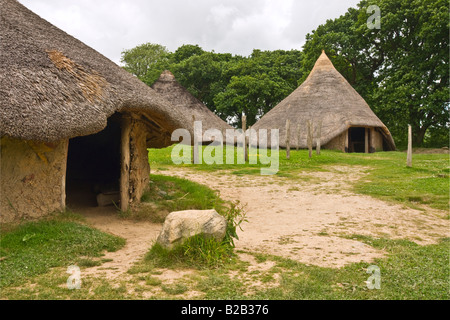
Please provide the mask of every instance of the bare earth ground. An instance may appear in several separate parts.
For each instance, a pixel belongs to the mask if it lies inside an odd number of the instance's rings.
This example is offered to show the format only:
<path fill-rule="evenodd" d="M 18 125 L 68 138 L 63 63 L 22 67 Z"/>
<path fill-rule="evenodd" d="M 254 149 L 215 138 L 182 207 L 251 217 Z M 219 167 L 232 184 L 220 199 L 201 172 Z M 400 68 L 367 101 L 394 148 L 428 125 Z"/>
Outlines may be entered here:
<path fill-rule="evenodd" d="M 91 275 L 95 276 L 103 273 L 107 278 L 116 278 L 120 276 L 133 266 L 134 263 L 141 258 L 150 248 L 153 242 L 157 237 L 163 225 L 147 222 L 137 222 L 121 219 L 117 216 L 114 206 L 84 209 L 82 213 L 86 218 L 88 223 L 100 230 L 106 232 L 119 236 L 127 240 L 124 247 L 116 252 L 107 252 L 103 258 L 113 261 L 104 263 L 100 266 L 86 269 L 83 273 L 86 275 Z"/>
<path fill-rule="evenodd" d="M 408 239 L 422 245 L 436 243 L 439 239 L 450 235 L 450 221 L 442 218 L 447 212 L 433 209 L 417 210 L 394 204 L 351 192 L 349 184 L 364 175 L 365 167 L 335 166 L 328 172 L 301 173 L 297 179 L 269 176 L 249 175 L 240 176 L 224 172 L 214 173 L 196 171 L 184 168 L 172 168 L 168 171 L 156 171 L 152 173 L 182 177 L 206 185 L 219 192 L 224 200 L 240 201 L 245 206 L 248 222 L 242 225 L 243 231 L 238 233 L 240 239 L 236 243 L 237 248 L 246 251 L 266 253 L 289 258 L 307 264 L 338 268 L 350 263 L 362 261 L 371 262 L 374 258 L 381 257 L 386 254 L 350 237 L 355 234 L 395 239 Z M 158 235 L 163 225 L 146 222 L 134 222 L 116 218 L 113 207 L 84 213 L 89 223 L 102 230 L 122 237 L 127 240 L 126 246 L 117 252 L 107 253 L 104 258 L 113 260 L 100 266 L 87 269 L 85 275 L 98 276 L 102 274 L 109 278 L 116 278 L 122 275 L 147 252 Z M 242 254 L 241 259 L 253 260 L 247 255 Z M 169 269 L 161 277 L 171 277 Z"/>

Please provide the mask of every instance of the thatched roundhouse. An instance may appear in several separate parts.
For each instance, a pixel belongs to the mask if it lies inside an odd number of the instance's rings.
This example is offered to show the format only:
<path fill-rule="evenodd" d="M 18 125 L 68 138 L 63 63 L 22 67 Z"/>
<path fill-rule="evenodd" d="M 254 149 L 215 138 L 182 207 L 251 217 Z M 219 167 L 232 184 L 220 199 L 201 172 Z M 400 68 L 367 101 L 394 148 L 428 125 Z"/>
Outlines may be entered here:
<path fill-rule="evenodd" d="M 53 211 L 65 210 L 66 204 L 79 201 L 97 203 L 96 193 L 104 195 L 111 192 L 119 196 L 121 209 L 126 210 L 132 202 L 138 202 L 148 183 L 149 169 L 147 147 L 163 147 L 169 145 L 172 131 L 186 124 L 185 116 L 142 82 L 91 48 L 52 25 L 14 0 L 0 0 L 0 121 L 1 149 L 0 222 L 8 222 L 26 218 L 36 218 Z"/>
<path fill-rule="evenodd" d="M 322 52 L 308 78 L 295 90 L 275 107 L 266 114 L 252 127 L 256 130 L 263 129 L 279 129 L 279 144 L 281 148 L 286 148 L 286 120 L 290 119 L 290 132 L 289 139 L 291 147 L 308 148 L 307 135 L 308 121 L 312 122 L 312 130 L 313 146 L 316 146 L 317 138 L 320 132 L 320 144 L 325 148 L 341 150 L 347 152 L 374 152 L 378 150 L 395 150 L 395 144 L 388 129 L 374 113 L 366 102 L 335 68 L 325 53 Z M 270 138 L 267 143 L 270 147 Z"/>
<path fill-rule="evenodd" d="M 169 70 L 165 70 L 161 74 L 159 78 L 152 86 L 154 90 L 173 105 L 177 110 L 182 112 L 189 116 L 191 123 L 194 121 L 202 121 L 202 134 L 209 129 L 217 129 L 221 131 L 224 139 L 226 138 L 226 129 L 234 129 L 214 113 L 205 105 L 178 82 L 173 74 Z M 205 139 L 204 142 L 208 143 L 215 138 L 210 139 L 212 140 Z"/>

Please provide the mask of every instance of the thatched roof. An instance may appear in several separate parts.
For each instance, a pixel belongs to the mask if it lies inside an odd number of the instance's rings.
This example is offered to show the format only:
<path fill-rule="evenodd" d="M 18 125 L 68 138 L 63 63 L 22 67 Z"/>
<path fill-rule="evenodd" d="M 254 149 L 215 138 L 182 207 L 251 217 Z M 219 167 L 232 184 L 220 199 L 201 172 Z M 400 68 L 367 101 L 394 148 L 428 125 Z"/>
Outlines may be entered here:
<path fill-rule="evenodd" d="M 205 105 L 178 82 L 173 74 L 166 69 L 160 76 L 158 80 L 152 85 L 152 88 L 176 108 L 184 113 L 192 123 L 192 116 L 194 116 L 196 121 L 202 121 L 203 132 L 209 129 L 219 129 L 223 134 L 225 140 L 225 129 L 234 129 L 214 113 Z"/>
<path fill-rule="evenodd" d="M 0 135 L 5 135 L 15 138 L 48 142 L 99 132 L 106 126 L 107 118 L 116 112 L 131 111 L 146 116 L 149 127 L 153 129 L 150 145 L 158 147 L 170 144 L 170 132 L 186 123 L 185 117 L 149 87 L 105 57 L 80 41 L 62 31 L 29 10 L 15 0 L 0 0 Z"/>
<path fill-rule="evenodd" d="M 300 148 L 307 148 L 307 121 L 311 120 L 315 128 L 322 121 L 321 140 L 322 146 L 352 126 L 373 127 L 381 132 L 390 150 L 395 150 L 395 144 L 388 129 L 374 113 L 366 102 L 335 68 L 325 53 L 322 52 L 308 78 L 295 90 L 275 107 L 266 114 L 252 127 L 256 130 L 263 129 L 279 129 L 280 137 L 280 147 L 285 148 L 286 132 L 286 120 L 290 119 L 291 132 L 290 139 L 291 143 L 296 143 L 296 131 L 299 123 L 301 127 Z"/>

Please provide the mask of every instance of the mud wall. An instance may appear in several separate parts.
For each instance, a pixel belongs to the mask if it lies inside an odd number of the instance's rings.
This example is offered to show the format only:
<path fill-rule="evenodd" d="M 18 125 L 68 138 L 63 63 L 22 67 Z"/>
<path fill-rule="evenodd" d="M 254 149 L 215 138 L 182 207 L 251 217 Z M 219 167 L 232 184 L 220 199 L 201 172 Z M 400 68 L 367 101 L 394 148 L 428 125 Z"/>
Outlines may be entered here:
<path fill-rule="evenodd" d="M 372 143 L 371 147 L 375 149 L 375 151 L 383 151 L 383 136 L 375 129 L 376 130 L 372 130 L 373 137 L 372 138 Z"/>
<path fill-rule="evenodd" d="M 66 160 L 68 141 L 64 140 L 57 143 L 44 143 L 19 140 L 3 136 L 0 141 L 0 174 L 1 178 L 0 185 L 0 223 L 16 222 L 23 219 L 36 219 L 52 212 L 64 210 L 65 202 L 65 182 Z"/>
<path fill-rule="evenodd" d="M 347 137 L 345 130 L 343 133 L 337 136 L 328 142 L 328 143 L 323 147 L 327 149 L 340 150 L 344 152 L 345 152 L 345 141 Z M 370 152 L 381 151 L 383 151 L 383 136 L 376 130 L 378 129 L 371 128 L 371 133 L 373 136 L 371 137 L 370 148 L 371 146 Z"/>
<path fill-rule="evenodd" d="M 324 146 L 325 149 L 339 150 L 345 152 L 345 141 L 347 136 L 345 130 L 344 132 L 337 136 L 331 140 L 325 145 Z"/>

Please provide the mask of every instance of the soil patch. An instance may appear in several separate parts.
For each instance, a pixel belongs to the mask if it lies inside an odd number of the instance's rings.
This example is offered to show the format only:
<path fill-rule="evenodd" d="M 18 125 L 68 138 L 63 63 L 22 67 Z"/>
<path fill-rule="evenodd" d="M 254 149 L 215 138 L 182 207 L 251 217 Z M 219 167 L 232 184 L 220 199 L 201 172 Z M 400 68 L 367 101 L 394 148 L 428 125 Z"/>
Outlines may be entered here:
<path fill-rule="evenodd" d="M 99 266 L 88 268 L 83 271 L 83 275 L 102 275 L 109 279 L 117 278 L 125 273 L 140 259 L 146 254 L 157 237 L 162 228 L 162 224 L 140 221 L 138 222 L 122 219 L 118 215 L 114 206 L 103 207 L 83 208 L 80 213 L 85 216 L 88 224 L 100 230 L 126 239 L 126 243 L 123 248 L 115 252 L 106 252 L 103 258 L 108 261 Z"/>
<path fill-rule="evenodd" d="M 238 175 L 222 172 L 207 173 L 184 168 L 173 168 L 169 171 L 157 171 L 153 173 L 182 177 L 208 186 L 218 191 L 223 199 L 233 201 L 239 200 L 245 206 L 248 222 L 242 225 L 243 231 L 238 232 L 239 240 L 235 241 L 238 250 L 260 253 L 266 253 L 292 259 L 307 264 L 337 268 L 359 261 L 371 262 L 376 258 L 383 257 L 385 253 L 352 238 L 354 234 L 395 239 L 407 239 L 422 245 L 436 243 L 439 239 L 449 236 L 449 221 L 442 218 L 447 212 L 427 208 L 423 211 L 385 202 L 366 196 L 356 194 L 351 191 L 351 183 L 366 174 L 367 168 L 361 167 L 334 166 L 326 172 L 310 172 L 300 173 L 294 178 L 286 178 L 274 176 Z M 122 237 L 127 240 L 125 247 L 116 252 L 105 253 L 105 259 L 112 260 L 99 266 L 86 269 L 83 275 L 104 276 L 108 279 L 129 277 L 126 273 L 133 264 L 143 257 L 157 237 L 162 227 L 162 223 L 137 222 L 121 219 L 116 213 L 114 207 L 84 209 L 82 212 L 89 224 L 99 229 Z M 165 282 L 172 273 L 164 271 L 163 276 Z"/>
<path fill-rule="evenodd" d="M 218 191 L 223 199 L 234 201 L 238 200 L 245 206 L 248 222 L 242 225 L 243 231 L 238 233 L 239 239 L 236 243 L 237 249 L 274 254 L 304 263 L 327 267 L 341 267 L 350 263 L 362 261 L 370 262 L 375 258 L 382 257 L 385 253 L 350 237 L 355 234 L 395 239 L 407 239 L 422 245 L 436 243 L 439 239 L 449 236 L 449 221 L 441 218 L 447 213 L 438 210 L 428 209 L 421 211 L 386 202 L 367 196 L 355 194 L 351 190 L 351 182 L 365 175 L 367 168 L 359 167 L 336 166 L 325 172 L 299 173 L 296 179 L 273 176 L 262 176 L 208 173 L 185 169 L 174 168 L 169 171 L 154 172 L 158 174 L 172 175 L 188 179 L 208 186 Z"/>

